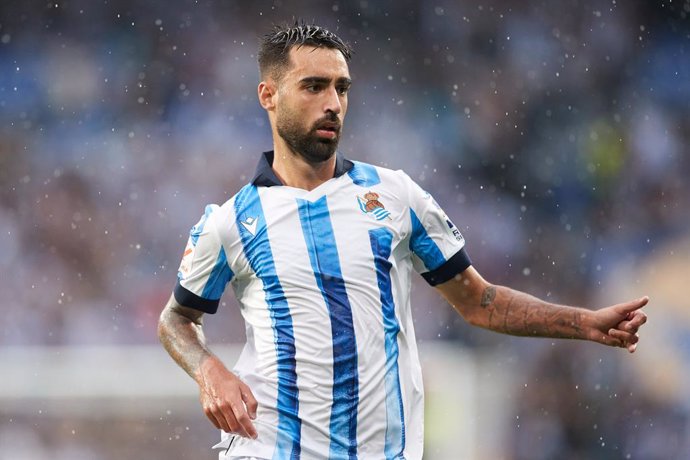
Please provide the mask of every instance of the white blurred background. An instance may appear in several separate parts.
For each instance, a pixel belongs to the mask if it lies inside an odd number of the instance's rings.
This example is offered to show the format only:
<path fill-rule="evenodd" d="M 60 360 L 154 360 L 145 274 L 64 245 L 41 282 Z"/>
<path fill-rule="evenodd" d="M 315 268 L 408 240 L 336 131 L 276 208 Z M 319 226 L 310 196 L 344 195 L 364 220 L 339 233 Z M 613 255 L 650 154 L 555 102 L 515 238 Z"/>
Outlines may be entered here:
<path fill-rule="evenodd" d="M 690 402 L 686 388 L 690 359 L 690 302 L 684 288 L 690 285 L 690 151 L 690 2 L 545 1 L 257 1 L 85 1 L 48 2 L 8 0 L 0 4 L 0 291 L 3 303 L 0 327 L 0 459 L 210 459 L 217 434 L 198 408 L 195 385 L 156 344 L 156 318 L 171 291 L 188 232 L 208 202 L 222 203 L 251 177 L 258 153 L 271 147 L 269 124 L 256 101 L 256 39 L 274 23 L 301 17 L 333 29 L 356 48 L 350 71 L 355 79 L 341 148 L 347 157 L 405 170 L 440 202 L 462 231 L 475 266 L 487 278 L 559 302 L 593 308 L 647 294 L 652 297 L 642 343 L 635 355 L 586 343 L 512 338 L 470 328 L 420 279 L 413 286 L 416 328 L 423 352 L 427 393 L 427 459 L 681 459 L 690 456 Z M 205 320 L 209 341 L 231 361 L 245 330 L 231 293 L 215 316 Z"/>

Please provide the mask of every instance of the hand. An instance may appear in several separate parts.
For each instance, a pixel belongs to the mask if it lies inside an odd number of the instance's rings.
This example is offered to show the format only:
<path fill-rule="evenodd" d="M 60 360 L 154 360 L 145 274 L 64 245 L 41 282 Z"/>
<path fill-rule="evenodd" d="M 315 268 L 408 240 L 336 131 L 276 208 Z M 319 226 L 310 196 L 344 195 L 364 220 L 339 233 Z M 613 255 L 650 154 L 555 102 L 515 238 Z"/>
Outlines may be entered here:
<path fill-rule="evenodd" d="M 217 428 L 229 433 L 235 433 L 255 440 L 258 434 L 251 420 L 255 419 L 258 404 L 249 387 L 230 371 L 215 357 L 210 357 L 205 360 L 200 367 L 200 375 L 199 380 L 201 405 L 207 417 Z"/>
<path fill-rule="evenodd" d="M 649 298 L 646 296 L 639 299 L 604 308 L 594 312 L 594 322 L 593 326 L 594 330 L 591 332 L 590 339 L 597 342 L 611 346 L 626 348 L 631 353 L 635 352 L 639 338 L 638 330 L 647 320 L 647 315 L 640 309 L 648 304 Z"/>

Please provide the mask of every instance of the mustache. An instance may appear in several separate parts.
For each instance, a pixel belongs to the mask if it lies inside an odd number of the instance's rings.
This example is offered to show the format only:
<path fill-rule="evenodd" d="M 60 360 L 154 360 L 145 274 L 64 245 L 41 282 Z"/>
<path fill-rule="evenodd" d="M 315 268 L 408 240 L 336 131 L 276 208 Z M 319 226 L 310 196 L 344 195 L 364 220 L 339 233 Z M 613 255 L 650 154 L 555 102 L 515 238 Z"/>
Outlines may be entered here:
<path fill-rule="evenodd" d="M 339 132 L 341 129 L 341 123 L 337 115 L 332 112 L 328 112 L 325 116 L 316 121 L 313 125 L 312 131 L 315 131 L 319 129 L 334 129 Z"/>

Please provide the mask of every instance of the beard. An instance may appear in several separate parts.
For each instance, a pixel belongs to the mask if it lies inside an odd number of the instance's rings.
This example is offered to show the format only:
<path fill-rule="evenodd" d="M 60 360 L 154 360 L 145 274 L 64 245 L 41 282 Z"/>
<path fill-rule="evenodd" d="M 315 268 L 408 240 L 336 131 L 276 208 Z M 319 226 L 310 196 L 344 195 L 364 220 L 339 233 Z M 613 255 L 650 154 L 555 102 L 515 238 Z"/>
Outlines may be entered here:
<path fill-rule="evenodd" d="M 278 134 L 288 145 L 293 152 L 312 164 L 321 163 L 328 160 L 335 154 L 339 142 L 341 127 L 338 117 L 335 113 L 331 112 L 314 123 L 310 129 L 305 131 L 303 127 L 298 124 L 300 116 L 290 111 L 288 111 L 277 117 L 276 127 Z M 316 131 L 323 128 L 324 124 L 337 125 L 334 127 L 335 133 L 335 137 L 331 139 L 318 136 Z"/>

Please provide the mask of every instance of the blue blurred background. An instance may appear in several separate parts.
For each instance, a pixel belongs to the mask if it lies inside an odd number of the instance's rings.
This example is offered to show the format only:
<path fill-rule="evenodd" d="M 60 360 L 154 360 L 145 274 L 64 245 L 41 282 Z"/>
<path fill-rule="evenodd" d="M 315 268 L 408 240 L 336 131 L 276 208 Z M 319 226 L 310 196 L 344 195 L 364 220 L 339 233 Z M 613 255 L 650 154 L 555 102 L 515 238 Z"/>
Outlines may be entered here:
<path fill-rule="evenodd" d="M 509 459 L 690 459 L 690 400 L 685 383 L 690 376 L 690 271 L 690 1 L 536 1 L 256 1 L 6 1 L 0 3 L 0 254 L 2 313 L 0 352 L 7 358 L 24 350 L 84 350 L 96 347 L 158 347 L 155 331 L 158 314 L 171 292 L 188 232 L 209 202 L 222 203 L 250 179 L 260 152 L 272 148 L 267 117 L 256 101 L 258 37 L 276 23 L 302 18 L 332 29 L 356 49 L 350 68 L 354 80 L 341 148 L 346 157 L 404 170 L 432 194 L 463 231 L 475 266 L 486 278 L 558 302 L 594 308 L 646 294 L 652 297 L 642 344 L 635 356 L 591 344 L 506 337 L 469 327 L 420 279 L 413 287 L 417 336 L 422 343 L 439 341 L 483 366 L 487 359 L 508 379 L 502 395 L 482 394 L 482 401 L 502 402 L 491 456 Z M 0 458 L 214 458 L 205 448 L 217 435 L 198 410 L 167 418 L 163 406 L 148 419 L 133 412 L 88 417 L 41 411 L 51 400 L 48 393 L 20 396 L 18 390 L 0 392 Z M 226 295 L 219 315 L 207 318 L 205 328 L 212 343 L 231 346 L 244 341 L 244 328 L 232 294 Z M 24 362 L 0 379 L 34 385 L 36 363 Z M 429 426 L 449 407 L 429 404 Z M 474 369 L 478 386 L 495 378 Z M 98 365 L 83 370 L 83 381 L 103 370 Z M 493 437 L 482 427 L 477 440 Z M 481 417 L 482 404 L 471 411 Z"/>

